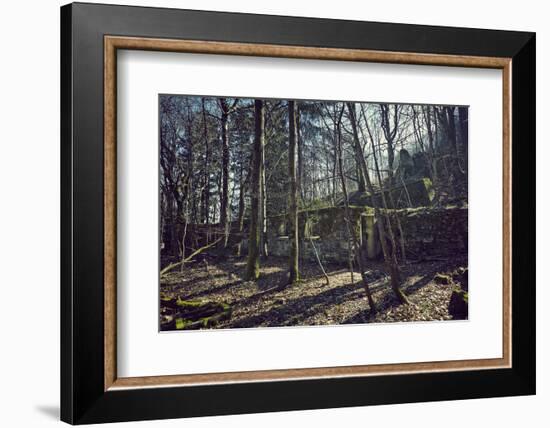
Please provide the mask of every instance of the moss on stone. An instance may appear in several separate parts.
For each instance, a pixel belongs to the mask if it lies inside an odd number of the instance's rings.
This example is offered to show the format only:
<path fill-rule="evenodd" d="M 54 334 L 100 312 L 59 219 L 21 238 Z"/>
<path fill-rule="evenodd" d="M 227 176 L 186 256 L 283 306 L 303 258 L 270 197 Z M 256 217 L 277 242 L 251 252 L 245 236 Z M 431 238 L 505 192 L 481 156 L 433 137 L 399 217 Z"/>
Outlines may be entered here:
<path fill-rule="evenodd" d="M 424 185 L 428 193 L 428 197 L 430 202 L 432 202 L 435 197 L 435 189 L 433 188 L 433 184 L 430 178 L 423 178 Z"/>

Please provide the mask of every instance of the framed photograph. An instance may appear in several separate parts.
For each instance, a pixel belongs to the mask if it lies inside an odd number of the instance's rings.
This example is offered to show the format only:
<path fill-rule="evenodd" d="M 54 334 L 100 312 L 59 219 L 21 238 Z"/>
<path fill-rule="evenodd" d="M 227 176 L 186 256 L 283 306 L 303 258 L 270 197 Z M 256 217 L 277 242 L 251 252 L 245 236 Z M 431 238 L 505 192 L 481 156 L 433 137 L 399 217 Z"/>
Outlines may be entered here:
<path fill-rule="evenodd" d="M 61 8 L 61 144 L 62 168 L 61 419 L 76 424 L 535 394 L 535 37 L 533 33 L 75 3 Z"/>

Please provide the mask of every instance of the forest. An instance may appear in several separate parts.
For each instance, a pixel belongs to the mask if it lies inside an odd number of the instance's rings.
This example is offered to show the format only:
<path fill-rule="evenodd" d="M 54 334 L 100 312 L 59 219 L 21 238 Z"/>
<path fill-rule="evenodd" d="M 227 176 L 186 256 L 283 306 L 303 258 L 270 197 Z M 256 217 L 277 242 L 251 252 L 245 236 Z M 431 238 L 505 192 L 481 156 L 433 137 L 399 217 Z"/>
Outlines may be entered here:
<path fill-rule="evenodd" d="M 171 95 L 159 95 L 160 330 L 296 326 L 391 322 L 464 320 L 468 317 L 468 106 L 426 105 Z"/>

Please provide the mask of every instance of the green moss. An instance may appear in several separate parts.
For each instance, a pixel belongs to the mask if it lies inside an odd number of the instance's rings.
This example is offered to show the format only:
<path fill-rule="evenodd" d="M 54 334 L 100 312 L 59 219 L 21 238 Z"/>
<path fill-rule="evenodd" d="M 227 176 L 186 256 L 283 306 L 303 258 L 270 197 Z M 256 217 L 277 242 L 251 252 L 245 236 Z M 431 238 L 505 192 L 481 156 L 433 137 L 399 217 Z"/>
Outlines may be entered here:
<path fill-rule="evenodd" d="M 204 305 L 204 302 L 199 301 L 185 300 L 178 298 L 177 303 L 178 306 L 183 307 L 198 307 Z"/>
<path fill-rule="evenodd" d="M 185 329 L 186 326 L 190 324 L 190 322 L 189 320 L 185 320 L 181 318 L 177 318 L 176 321 L 175 325 L 177 330 Z"/>
<path fill-rule="evenodd" d="M 431 203 L 433 200 L 435 196 L 435 192 L 431 179 L 427 178 L 423 178 L 423 181 L 425 186 L 428 193 L 428 197 Z"/>
<path fill-rule="evenodd" d="M 177 330 L 185 330 L 201 328 L 209 328 L 217 325 L 220 321 L 225 320 L 230 318 L 232 313 L 230 304 L 220 302 L 214 302 L 188 301 L 177 299 L 178 311 L 174 320 L 174 328 Z"/>

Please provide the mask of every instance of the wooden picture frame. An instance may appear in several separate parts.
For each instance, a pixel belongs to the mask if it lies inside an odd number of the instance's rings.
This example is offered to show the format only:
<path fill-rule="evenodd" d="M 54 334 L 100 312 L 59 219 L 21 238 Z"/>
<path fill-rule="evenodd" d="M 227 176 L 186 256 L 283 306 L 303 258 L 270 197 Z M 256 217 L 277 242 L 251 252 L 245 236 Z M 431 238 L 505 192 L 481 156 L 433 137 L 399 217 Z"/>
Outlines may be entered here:
<path fill-rule="evenodd" d="M 529 33 L 239 14 L 84 4 L 62 6 L 61 17 L 62 236 L 61 367 L 61 419 L 72 424 L 258 412 L 530 394 L 535 393 L 535 296 L 534 227 L 535 82 L 535 34 Z M 116 49 L 124 49 L 215 54 L 453 66 L 502 69 L 503 77 L 503 293 L 503 358 L 473 360 L 238 372 L 211 374 L 118 378 L 116 368 Z"/>

